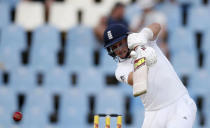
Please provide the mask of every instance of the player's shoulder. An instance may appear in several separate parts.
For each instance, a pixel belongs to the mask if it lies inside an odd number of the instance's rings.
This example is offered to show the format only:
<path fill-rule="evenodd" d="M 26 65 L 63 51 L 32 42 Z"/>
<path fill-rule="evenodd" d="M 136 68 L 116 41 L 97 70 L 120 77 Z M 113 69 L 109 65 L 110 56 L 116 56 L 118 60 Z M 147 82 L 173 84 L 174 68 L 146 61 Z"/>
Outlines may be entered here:
<path fill-rule="evenodd" d="M 115 71 L 115 75 L 117 79 L 118 80 L 122 82 L 128 83 L 127 82 L 127 80 L 129 73 L 133 71 L 133 65 L 131 61 L 131 59 L 127 60 L 119 62 L 118 61 L 117 67 Z"/>
<path fill-rule="evenodd" d="M 117 63 L 117 67 L 115 73 L 118 74 L 119 73 L 131 71 L 133 66 L 132 61 L 132 59 L 127 59 L 123 61 Z"/>
<path fill-rule="evenodd" d="M 129 58 L 121 60 L 117 63 L 117 67 L 122 67 L 127 66 L 132 64 L 132 58 Z"/>

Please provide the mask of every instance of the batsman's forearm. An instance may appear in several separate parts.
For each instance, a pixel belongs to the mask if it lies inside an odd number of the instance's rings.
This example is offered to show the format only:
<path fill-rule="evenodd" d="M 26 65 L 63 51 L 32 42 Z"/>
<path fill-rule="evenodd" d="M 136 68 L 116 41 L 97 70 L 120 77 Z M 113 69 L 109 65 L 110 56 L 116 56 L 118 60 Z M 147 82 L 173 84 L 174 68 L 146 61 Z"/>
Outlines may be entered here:
<path fill-rule="evenodd" d="M 151 29 L 153 33 L 153 36 L 152 41 L 156 39 L 161 29 L 161 25 L 158 23 L 153 23 L 149 25 L 148 24 L 147 28 Z"/>
<path fill-rule="evenodd" d="M 128 78 L 128 80 L 127 81 L 130 86 L 133 86 L 133 72 L 130 72 Z"/>

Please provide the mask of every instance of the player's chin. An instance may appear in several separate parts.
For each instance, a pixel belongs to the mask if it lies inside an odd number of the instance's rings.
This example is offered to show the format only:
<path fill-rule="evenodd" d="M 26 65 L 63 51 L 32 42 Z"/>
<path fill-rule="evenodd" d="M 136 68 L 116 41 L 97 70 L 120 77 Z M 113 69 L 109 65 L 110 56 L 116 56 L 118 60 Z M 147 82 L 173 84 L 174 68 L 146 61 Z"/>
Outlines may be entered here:
<path fill-rule="evenodd" d="M 124 53 L 118 56 L 122 59 L 125 59 L 127 55 L 127 53 Z"/>

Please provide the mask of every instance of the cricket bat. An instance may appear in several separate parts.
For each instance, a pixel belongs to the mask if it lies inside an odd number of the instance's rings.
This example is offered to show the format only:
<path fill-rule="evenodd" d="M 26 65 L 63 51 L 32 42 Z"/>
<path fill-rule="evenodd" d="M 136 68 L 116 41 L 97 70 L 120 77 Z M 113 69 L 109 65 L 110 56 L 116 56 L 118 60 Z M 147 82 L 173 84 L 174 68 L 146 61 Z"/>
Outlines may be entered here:
<path fill-rule="evenodd" d="M 139 57 L 141 58 L 136 58 L 134 61 L 134 65 L 133 80 L 133 95 L 136 97 L 141 95 L 147 92 L 147 80 L 148 68 L 146 64 L 146 58 L 144 57 Z M 137 53 L 133 53 L 135 52 L 134 50 L 132 54 L 131 52 L 131 56 L 133 54 L 133 55 Z"/>

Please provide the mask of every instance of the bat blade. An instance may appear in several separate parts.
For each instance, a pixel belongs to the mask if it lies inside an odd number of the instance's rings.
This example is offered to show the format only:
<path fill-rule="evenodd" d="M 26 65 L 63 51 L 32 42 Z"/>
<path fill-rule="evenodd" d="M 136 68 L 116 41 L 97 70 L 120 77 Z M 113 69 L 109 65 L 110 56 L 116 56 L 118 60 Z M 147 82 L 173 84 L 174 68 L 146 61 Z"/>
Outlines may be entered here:
<path fill-rule="evenodd" d="M 145 93 L 146 93 L 147 89 L 147 77 L 148 69 L 146 63 L 145 57 L 141 57 L 143 58 L 136 59 L 134 63 L 133 81 L 134 85 L 133 83 L 133 95 L 136 97 L 141 95 Z"/>

